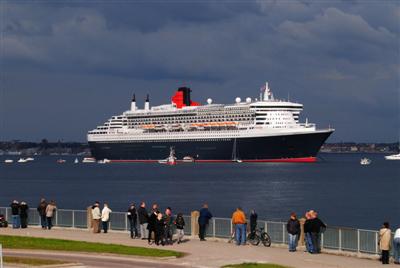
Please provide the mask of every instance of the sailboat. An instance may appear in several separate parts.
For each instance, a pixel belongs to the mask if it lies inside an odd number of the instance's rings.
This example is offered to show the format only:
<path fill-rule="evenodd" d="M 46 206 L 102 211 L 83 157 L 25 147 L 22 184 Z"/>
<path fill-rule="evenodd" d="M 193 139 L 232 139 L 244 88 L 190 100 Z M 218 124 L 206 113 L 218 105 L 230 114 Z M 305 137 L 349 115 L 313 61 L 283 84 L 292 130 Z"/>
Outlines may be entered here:
<path fill-rule="evenodd" d="M 78 158 L 75 158 L 74 163 L 74 164 L 78 164 L 79 162 Z"/>

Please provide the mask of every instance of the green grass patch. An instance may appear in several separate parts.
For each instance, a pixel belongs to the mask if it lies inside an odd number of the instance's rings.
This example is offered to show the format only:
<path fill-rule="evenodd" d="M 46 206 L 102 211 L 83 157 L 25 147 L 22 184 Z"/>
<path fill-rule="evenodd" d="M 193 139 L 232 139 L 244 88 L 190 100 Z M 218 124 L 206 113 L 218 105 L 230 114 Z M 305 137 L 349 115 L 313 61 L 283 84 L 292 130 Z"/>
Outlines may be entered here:
<path fill-rule="evenodd" d="M 4 263 L 13 264 L 22 264 L 32 266 L 54 265 L 59 264 L 64 264 L 68 263 L 68 262 L 56 260 L 44 259 L 30 258 L 24 257 L 20 257 L 4 256 L 3 259 Z"/>
<path fill-rule="evenodd" d="M 152 257 L 182 257 L 184 253 L 175 251 L 149 248 L 142 247 L 138 247 L 115 244 L 94 243 L 90 242 L 68 240 L 54 239 L 40 238 L 30 237 L 14 236 L 0 235 L 0 242 L 3 246 L 3 248 L 16 249 L 33 249 L 52 250 L 63 251 L 86 252 L 106 253 L 128 255 Z"/>
<path fill-rule="evenodd" d="M 276 264 L 262 263 L 241 263 L 243 264 L 238 264 L 226 265 L 222 267 L 225 268 L 289 268 L 291 267 L 285 266 L 284 266 Z"/>

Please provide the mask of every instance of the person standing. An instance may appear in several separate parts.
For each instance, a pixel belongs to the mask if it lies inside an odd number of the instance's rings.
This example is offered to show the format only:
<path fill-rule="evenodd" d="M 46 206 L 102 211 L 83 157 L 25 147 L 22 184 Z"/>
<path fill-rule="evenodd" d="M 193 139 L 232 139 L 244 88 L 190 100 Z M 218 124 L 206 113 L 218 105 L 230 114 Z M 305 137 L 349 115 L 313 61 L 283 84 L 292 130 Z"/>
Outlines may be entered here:
<path fill-rule="evenodd" d="M 250 213 L 250 235 L 252 240 L 254 238 L 257 226 L 257 222 L 258 216 L 255 210 L 253 208 Z"/>
<path fill-rule="evenodd" d="M 179 245 L 183 240 L 184 234 L 184 230 L 185 222 L 182 213 L 178 213 L 177 217 L 174 223 L 176 227 L 178 239 L 177 242 Z"/>
<path fill-rule="evenodd" d="M 164 239 L 165 237 L 165 243 L 168 245 L 172 245 L 173 243 L 173 239 L 172 241 L 173 235 L 172 230 L 173 224 L 173 220 L 172 211 L 170 207 L 167 207 L 166 211 L 165 209 L 165 215 L 164 219 L 165 223 L 165 234 Z"/>
<path fill-rule="evenodd" d="M 136 208 L 134 203 L 132 203 L 129 208 L 127 214 L 127 216 L 130 228 L 130 236 L 132 239 L 138 237 L 137 222 L 137 213 Z"/>
<path fill-rule="evenodd" d="M 42 229 L 46 229 L 47 228 L 46 211 L 47 203 L 45 199 L 43 198 L 41 198 L 40 202 L 37 208 L 38 213 L 40 217 L 40 220 Z"/>
<path fill-rule="evenodd" d="M 209 224 L 209 220 L 212 218 L 212 214 L 211 213 L 208 209 L 208 204 L 205 203 L 200 211 L 199 218 L 198 217 L 199 231 L 199 235 L 200 241 L 206 241 L 205 237 L 207 225 Z"/>
<path fill-rule="evenodd" d="M 57 208 L 54 200 L 51 200 L 49 204 L 46 207 L 46 217 L 47 227 L 49 231 L 53 226 L 52 221 Z"/>
<path fill-rule="evenodd" d="M 163 213 L 157 212 L 157 214 L 155 222 L 155 233 L 154 231 L 155 239 L 155 244 L 158 245 L 161 243 L 162 246 L 164 246 L 166 241 L 166 235 L 165 237 L 166 231 L 166 225 L 165 220 L 162 214 Z"/>
<path fill-rule="evenodd" d="M 101 218 L 102 226 L 104 233 L 106 233 L 108 232 L 108 228 L 110 219 L 110 214 L 112 211 L 109 207 L 107 203 L 104 203 L 103 208 L 101 214 Z"/>
<path fill-rule="evenodd" d="M 27 228 L 28 222 L 28 218 L 29 208 L 26 202 L 22 201 L 20 205 L 20 214 L 21 228 Z"/>
<path fill-rule="evenodd" d="M 147 224 L 148 234 L 148 244 L 152 244 L 152 236 L 153 234 L 155 240 L 156 238 L 156 230 L 157 218 L 159 213 L 157 204 L 153 204 L 152 208 L 152 212 L 148 220 L 148 226 Z"/>
<path fill-rule="evenodd" d="M 291 213 L 290 218 L 287 223 L 288 240 L 289 248 L 289 252 L 293 252 L 296 251 L 298 237 L 300 233 L 300 223 L 295 213 Z"/>
<path fill-rule="evenodd" d="M 305 221 L 304 225 L 305 241 L 306 248 L 309 253 L 313 253 L 314 251 L 314 247 L 312 242 L 311 229 L 311 216 L 310 212 L 306 212 L 305 215 L 306 220 Z"/>
<path fill-rule="evenodd" d="M 16 200 L 12 200 L 14 201 L 10 204 L 11 210 L 12 221 L 12 225 L 14 229 L 19 228 L 20 228 L 20 206 L 18 201 Z"/>
<path fill-rule="evenodd" d="M 393 239 L 393 244 L 394 262 L 396 264 L 400 264 L 400 227 L 396 229 Z"/>
<path fill-rule="evenodd" d="M 100 224 L 101 214 L 99 206 L 99 202 L 97 200 L 94 205 L 92 207 L 92 221 L 93 233 L 99 233 L 100 231 Z"/>
<path fill-rule="evenodd" d="M 246 243 L 246 219 L 245 215 L 243 211 L 240 207 L 238 207 L 232 216 L 232 223 L 234 224 L 235 228 L 236 241 L 236 245 L 240 246 L 241 245 L 245 245 Z"/>
<path fill-rule="evenodd" d="M 379 232 L 379 247 L 381 251 L 382 255 L 381 258 L 382 264 L 389 264 L 389 255 L 391 236 L 391 231 L 389 228 L 389 224 L 388 222 L 384 222 L 382 227 Z"/>
<path fill-rule="evenodd" d="M 145 207 L 145 202 L 141 202 L 140 206 L 138 210 L 138 216 L 139 220 L 140 230 L 141 239 L 144 240 L 148 238 L 148 218 L 149 216 L 147 211 Z"/>
<path fill-rule="evenodd" d="M 321 237 L 321 233 L 323 232 L 326 227 L 326 225 L 318 218 L 318 214 L 317 212 L 312 210 L 310 213 L 311 218 L 310 223 L 310 228 L 312 241 L 313 249 L 313 253 L 320 253 L 321 249 L 320 242 Z"/>

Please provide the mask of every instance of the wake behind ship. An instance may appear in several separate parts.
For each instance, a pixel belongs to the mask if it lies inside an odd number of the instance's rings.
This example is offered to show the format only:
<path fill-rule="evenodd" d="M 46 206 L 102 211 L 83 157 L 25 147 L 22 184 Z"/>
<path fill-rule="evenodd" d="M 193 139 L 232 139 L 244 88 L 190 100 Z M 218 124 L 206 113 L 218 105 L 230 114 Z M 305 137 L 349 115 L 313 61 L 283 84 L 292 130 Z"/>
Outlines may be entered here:
<path fill-rule="evenodd" d="M 185 87 L 180 87 L 172 98 L 170 104 L 151 107 L 148 95 L 143 109 L 138 109 L 134 95 L 131 104 L 131 109 L 119 115 L 113 116 L 102 125 L 88 132 L 88 142 L 93 156 L 97 159 L 109 159 L 113 162 L 134 162 L 157 161 L 169 155 L 170 147 L 174 149 L 178 161 L 189 157 L 199 162 L 226 162 L 230 161 L 251 162 L 315 162 L 318 151 L 327 138 L 333 133 L 333 129 L 317 129 L 315 124 L 306 122 L 301 124 L 298 117 L 303 109 L 303 104 L 275 99 L 267 83 L 261 92 L 259 100 L 248 98 L 244 101 L 237 97 L 235 104 L 213 104 L 212 99 L 208 99 L 205 105 L 192 101 L 190 95 L 192 89 Z"/>

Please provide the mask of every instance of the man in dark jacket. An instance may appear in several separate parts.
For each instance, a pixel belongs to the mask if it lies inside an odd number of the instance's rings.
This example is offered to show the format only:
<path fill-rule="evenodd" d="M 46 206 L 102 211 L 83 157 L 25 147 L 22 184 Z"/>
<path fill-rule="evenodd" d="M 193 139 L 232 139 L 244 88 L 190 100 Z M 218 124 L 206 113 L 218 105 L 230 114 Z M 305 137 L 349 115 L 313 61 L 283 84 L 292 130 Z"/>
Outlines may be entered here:
<path fill-rule="evenodd" d="M 208 204 L 204 204 L 201 210 L 200 211 L 199 220 L 198 218 L 199 228 L 199 235 L 200 241 L 205 241 L 205 237 L 206 229 L 210 219 L 212 218 L 212 215 L 208 209 Z"/>
<path fill-rule="evenodd" d="M 310 224 L 310 228 L 312 240 L 313 248 L 314 248 L 313 253 L 320 253 L 321 249 L 320 244 L 320 240 L 321 234 L 324 230 L 325 231 L 326 226 L 318 217 L 318 215 L 316 211 L 310 211 L 311 217 Z"/>
<path fill-rule="evenodd" d="M 48 204 L 44 198 L 43 197 L 40 201 L 39 206 L 38 204 L 37 210 L 39 214 L 41 223 L 42 229 L 46 229 L 47 227 L 46 210 Z"/>
<path fill-rule="evenodd" d="M 314 249 L 313 242 L 312 244 L 311 226 L 311 216 L 310 212 L 306 212 L 305 216 L 306 218 L 304 225 L 305 243 L 307 251 L 310 253 L 313 253 Z"/>
<path fill-rule="evenodd" d="M 157 204 L 153 204 L 152 208 L 152 212 L 148 219 L 148 223 L 147 227 L 148 231 L 148 243 L 151 244 L 152 235 L 153 235 L 155 240 L 156 236 L 157 218 L 159 213 L 158 209 L 158 205 Z"/>
<path fill-rule="evenodd" d="M 253 208 L 250 213 L 250 238 L 253 239 L 255 235 L 257 224 L 258 215 L 257 214 L 255 210 Z"/>
<path fill-rule="evenodd" d="M 130 226 L 130 235 L 132 239 L 138 237 L 137 222 L 137 215 L 136 208 L 134 203 L 132 203 L 129 208 L 127 214 L 128 221 Z"/>
<path fill-rule="evenodd" d="M 20 206 L 18 201 L 16 200 L 15 200 L 10 204 L 11 210 L 12 222 L 13 228 L 20 228 Z"/>
<path fill-rule="evenodd" d="M 148 224 L 148 213 L 145 207 L 146 207 L 145 202 L 141 202 L 140 206 L 138 210 L 138 215 L 140 228 L 140 232 L 142 240 L 144 240 L 148 238 L 148 228 L 147 230 Z"/>
<path fill-rule="evenodd" d="M 289 251 L 292 252 L 296 251 L 297 243 L 298 236 L 300 235 L 300 223 L 295 213 L 291 213 L 290 218 L 287 223 L 288 240 L 289 247 Z"/>
<path fill-rule="evenodd" d="M 21 202 L 20 207 L 20 214 L 21 228 L 27 228 L 28 222 L 28 216 L 29 208 L 26 202 Z"/>

